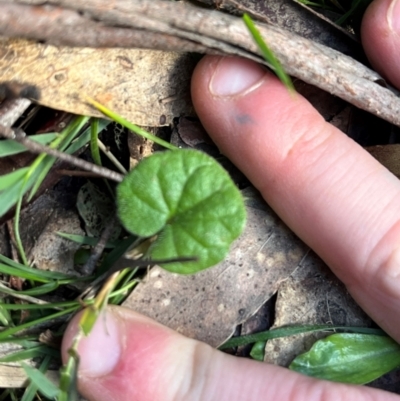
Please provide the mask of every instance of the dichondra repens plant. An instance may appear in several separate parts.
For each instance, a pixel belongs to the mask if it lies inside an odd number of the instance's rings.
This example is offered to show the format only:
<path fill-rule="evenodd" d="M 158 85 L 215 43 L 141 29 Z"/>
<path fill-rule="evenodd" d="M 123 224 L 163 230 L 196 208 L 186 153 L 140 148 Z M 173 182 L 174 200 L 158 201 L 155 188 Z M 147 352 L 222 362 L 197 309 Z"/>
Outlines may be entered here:
<path fill-rule="evenodd" d="M 125 228 L 130 232 L 144 238 L 158 235 L 149 250 L 149 255 L 154 259 L 160 259 L 184 257 L 196 257 L 197 261 L 166 264 L 164 268 L 172 272 L 187 274 L 197 272 L 220 262 L 226 255 L 233 240 L 238 237 L 244 227 L 246 214 L 242 198 L 239 191 L 226 172 L 215 160 L 203 153 L 192 150 L 175 150 L 157 153 L 144 160 L 126 176 L 117 189 L 117 199 L 118 215 Z"/>

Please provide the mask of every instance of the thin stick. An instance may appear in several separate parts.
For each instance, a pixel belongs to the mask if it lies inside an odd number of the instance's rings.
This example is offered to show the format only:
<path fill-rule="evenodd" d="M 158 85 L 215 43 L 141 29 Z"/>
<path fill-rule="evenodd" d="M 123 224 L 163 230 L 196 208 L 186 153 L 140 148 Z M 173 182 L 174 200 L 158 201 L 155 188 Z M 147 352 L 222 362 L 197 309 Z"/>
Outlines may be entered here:
<path fill-rule="evenodd" d="M 27 149 L 33 153 L 38 154 L 44 153 L 57 158 L 63 161 L 73 165 L 81 169 L 97 174 L 102 177 L 118 182 L 123 180 L 124 176 L 106 168 L 92 164 L 76 157 L 59 151 L 33 141 L 28 138 L 25 132 L 20 129 L 14 129 L 0 125 L 0 135 L 6 138 L 15 140 L 24 145 Z"/>
<path fill-rule="evenodd" d="M 60 175 L 69 176 L 84 177 L 95 178 L 99 178 L 100 176 L 98 174 L 86 171 L 82 171 L 63 169 L 62 169 L 55 170 L 55 172 Z"/>
<path fill-rule="evenodd" d="M 107 148 L 104 144 L 99 138 L 97 141 L 100 149 L 105 155 L 105 156 L 109 158 L 109 159 L 115 166 L 119 171 L 125 175 L 128 173 L 126 169 L 123 166 L 116 158 Z"/>
<path fill-rule="evenodd" d="M 13 126 L 14 124 L 31 104 L 31 100 L 24 98 L 19 98 L 17 99 L 6 99 L 0 106 L 0 124 L 4 126 L 9 127 Z"/>
<path fill-rule="evenodd" d="M 84 265 L 81 269 L 81 272 L 86 275 L 90 275 L 93 274 L 96 264 L 100 258 L 107 243 L 107 242 L 113 233 L 117 220 L 116 216 L 112 216 L 110 220 L 107 223 L 105 228 L 101 234 L 98 243 L 94 247 L 91 252 L 90 256 Z"/>
<path fill-rule="evenodd" d="M 170 39 L 175 37 L 184 42 L 186 51 L 191 42 L 197 49 L 201 47 L 209 52 L 239 55 L 266 64 L 260 55 L 259 49 L 253 42 L 241 18 L 197 7 L 190 3 L 156 0 L 92 0 L 83 2 L 78 0 L 5 0 L 0 0 L 0 35 L 26 37 L 43 40 L 47 43 L 77 45 L 88 44 L 89 36 L 93 41 L 92 46 L 96 45 L 96 39 L 103 38 L 101 46 L 109 46 L 105 30 L 100 34 L 101 29 L 123 29 L 125 33 L 134 32 L 143 40 L 135 40 L 136 46 L 151 47 L 148 40 L 152 37 Z M 400 126 L 400 99 L 397 91 L 387 86 L 383 79 L 375 72 L 350 57 L 332 49 L 301 37 L 277 26 L 257 24 L 263 37 L 288 74 L 320 88 L 347 101 L 352 104 L 392 123 Z M 184 50 L 175 46 L 176 42 L 165 40 L 165 50 Z M 91 28 L 82 30 L 82 15 Z M 41 16 L 32 24 L 32 14 Z M 121 39 L 120 47 L 127 47 L 127 42 Z"/>

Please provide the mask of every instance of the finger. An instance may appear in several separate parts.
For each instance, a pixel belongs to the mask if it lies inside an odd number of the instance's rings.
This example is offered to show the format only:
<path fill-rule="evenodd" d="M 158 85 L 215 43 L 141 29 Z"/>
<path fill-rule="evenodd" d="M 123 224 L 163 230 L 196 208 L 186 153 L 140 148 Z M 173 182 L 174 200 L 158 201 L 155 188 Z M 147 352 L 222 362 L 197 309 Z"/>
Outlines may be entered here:
<path fill-rule="evenodd" d="M 163 326 L 130 310 L 119 307 L 110 307 L 98 319 L 90 335 L 79 344 L 80 364 L 78 386 L 83 396 L 92 401 L 198 401 L 202 400 L 213 401 L 263 401 L 268 400 L 291 401 L 393 401 L 400 399 L 395 395 L 363 387 L 334 384 L 313 379 L 276 366 L 230 356 L 213 349 L 205 344 L 186 338 Z M 77 330 L 79 315 L 71 322 L 65 334 L 62 348 L 64 363 L 67 357 L 66 353 Z"/>
<path fill-rule="evenodd" d="M 347 286 L 350 292 L 375 321 L 400 341 L 400 322 L 397 316 L 400 306 L 400 223 L 400 182 L 357 144 L 324 120 L 308 102 L 299 95 L 290 94 L 277 79 L 252 62 L 239 59 L 214 57 L 209 56 L 203 59 L 196 68 L 192 82 L 192 94 L 194 105 L 203 124 L 222 152 L 238 166 L 261 192 L 267 201 L 293 230 L 321 256 Z"/>
<path fill-rule="evenodd" d="M 363 47 L 373 67 L 394 85 L 400 89 L 400 0 L 375 0 L 369 7 L 366 12 L 363 19 L 361 32 Z"/>

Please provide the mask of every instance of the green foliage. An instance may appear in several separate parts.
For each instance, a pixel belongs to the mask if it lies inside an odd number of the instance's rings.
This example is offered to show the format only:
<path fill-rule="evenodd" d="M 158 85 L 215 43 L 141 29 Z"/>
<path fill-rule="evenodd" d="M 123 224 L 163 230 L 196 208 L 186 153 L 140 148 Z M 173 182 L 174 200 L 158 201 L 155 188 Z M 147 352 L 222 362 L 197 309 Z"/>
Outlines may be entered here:
<path fill-rule="evenodd" d="M 96 322 L 97 319 L 100 312 L 100 310 L 93 306 L 88 306 L 90 307 L 85 308 L 82 315 L 79 323 L 80 327 L 82 330 L 84 335 L 87 336 L 89 335 Z"/>
<path fill-rule="evenodd" d="M 285 337 L 299 334 L 323 331 L 339 330 L 358 333 L 378 335 L 384 335 L 384 332 L 380 329 L 376 329 L 361 327 L 340 326 L 330 325 L 294 325 L 292 326 L 285 326 L 254 334 L 238 337 L 233 337 L 219 347 L 221 350 L 239 346 L 245 345 L 262 341 L 266 341 L 271 339 Z"/>
<path fill-rule="evenodd" d="M 41 153 L 29 167 L 25 167 L 0 177 L 0 195 L 1 199 L 0 206 L 0 216 L 4 215 L 11 207 L 20 202 L 23 196 L 30 190 L 30 199 L 34 196 L 47 174 L 55 162 L 55 158 Z M 77 117 L 73 122 L 66 127 L 50 144 L 51 147 L 59 149 L 71 154 L 76 151 L 76 146 L 71 145 L 72 140 L 80 133 L 82 128 L 88 122 L 88 117 Z M 9 142 L 5 142 L 9 144 L 5 152 L 21 149 L 19 144 L 14 143 L 14 148 Z M 89 140 L 89 131 L 88 136 L 86 142 Z"/>
<path fill-rule="evenodd" d="M 178 149 L 177 147 L 144 130 L 138 126 L 128 121 L 121 116 L 99 103 L 93 99 L 87 98 L 88 102 L 106 116 L 133 132 L 158 144 L 168 149 L 173 150 Z"/>
<path fill-rule="evenodd" d="M 274 54 L 270 49 L 264 40 L 259 32 L 250 16 L 244 13 L 243 18 L 246 25 L 254 40 L 258 46 L 264 58 L 267 62 L 269 66 L 276 74 L 281 81 L 287 88 L 289 91 L 294 92 L 295 90 L 292 81 L 283 68 L 281 64 Z"/>
<path fill-rule="evenodd" d="M 372 0 L 352 0 L 350 8 L 335 22 L 339 25 L 341 25 L 348 21 L 351 17 L 363 14 L 368 5 L 370 4 Z"/>
<path fill-rule="evenodd" d="M 26 148 L 22 144 L 18 143 L 13 140 L 0 140 L 0 157 L 4 157 L 13 155 L 21 153 L 26 151 Z M 46 145 L 52 141 L 55 140 L 58 135 L 54 133 L 49 133 L 45 134 L 41 134 L 30 137 L 34 141 Z"/>
<path fill-rule="evenodd" d="M 253 346 L 251 350 L 250 355 L 253 359 L 260 361 L 264 361 L 265 351 L 266 342 L 264 341 L 257 341 Z"/>
<path fill-rule="evenodd" d="M 32 384 L 32 390 L 29 392 L 33 392 L 33 395 L 38 390 L 49 399 L 54 399 L 60 394 L 60 389 L 44 375 L 43 371 L 46 371 L 49 362 L 49 358 L 46 358 L 46 364 L 41 366 L 41 369 L 36 369 L 32 367 L 25 364 L 22 364 L 23 367 Z M 26 400 L 28 398 L 23 398 Z"/>
<path fill-rule="evenodd" d="M 128 231 L 141 237 L 150 237 L 157 234 L 157 238 L 150 248 L 149 255 L 156 259 L 161 259 L 193 256 L 198 258 L 197 262 L 173 263 L 163 266 L 170 271 L 185 274 L 197 272 L 221 261 L 226 255 L 232 241 L 240 235 L 245 223 L 245 208 L 240 193 L 225 170 L 213 159 L 203 153 L 192 150 L 177 150 L 157 153 L 139 163 L 137 167 L 128 174 L 117 189 L 117 202 L 119 219 Z"/>
<path fill-rule="evenodd" d="M 74 242 L 83 245 L 87 245 L 94 246 L 98 243 L 98 238 L 91 237 L 79 235 L 57 232 L 57 233 L 60 237 L 68 239 Z M 112 242 L 112 241 L 106 243 L 105 248 L 113 248 L 117 245 L 117 241 Z"/>
<path fill-rule="evenodd" d="M 370 335 L 362 334 L 335 334 L 316 342 L 313 346 L 310 351 L 297 357 L 290 365 L 291 369 L 309 376 L 327 380 L 346 383 L 363 384 L 367 383 L 400 366 L 400 345 L 390 338 L 385 336 Z"/>
<path fill-rule="evenodd" d="M 19 332 L 24 329 L 34 327 L 40 324 L 62 316 L 68 315 L 75 312 L 79 308 L 75 305 L 74 307 L 67 309 L 61 311 L 35 320 L 20 324 L 19 326 L 10 327 L 0 332 L 0 340 L 7 340 L 5 339 L 11 340 L 13 335 Z M 39 305 L 41 306 L 43 307 L 43 305 Z M 23 309 L 25 308 L 20 308 Z"/>
<path fill-rule="evenodd" d="M 23 360 L 35 358 L 39 356 L 43 356 L 43 354 L 48 355 L 55 357 L 59 357 L 59 353 L 56 350 L 44 345 L 39 345 L 32 347 L 19 351 L 17 351 L 11 354 L 6 355 L 0 358 L 1 363 L 22 361 Z"/>
<path fill-rule="evenodd" d="M 32 267 L 26 266 L 20 263 L 14 261 L 8 258 L 3 255 L 0 255 L 0 273 L 6 274 L 27 279 L 30 280 L 45 283 L 47 283 L 53 280 L 59 280 L 65 283 L 70 282 L 76 279 L 75 277 L 71 276 L 61 273 L 49 271 L 41 270 Z"/>
<path fill-rule="evenodd" d="M 79 358 L 75 349 L 77 344 L 75 343 L 72 348 L 69 352 L 70 356 L 68 360 L 66 365 L 61 368 L 60 373 L 60 393 L 57 400 L 60 401 L 74 401 L 78 399 L 77 390 L 77 378 L 79 362 Z"/>
<path fill-rule="evenodd" d="M 335 12 L 342 16 L 337 20 L 335 22 L 336 24 L 341 25 L 348 22 L 352 19 L 361 17 L 372 0 L 348 0 L 344 1 L 334 0 L 298 0 L 299 2 L 311 7 L 314 7 Z"/>

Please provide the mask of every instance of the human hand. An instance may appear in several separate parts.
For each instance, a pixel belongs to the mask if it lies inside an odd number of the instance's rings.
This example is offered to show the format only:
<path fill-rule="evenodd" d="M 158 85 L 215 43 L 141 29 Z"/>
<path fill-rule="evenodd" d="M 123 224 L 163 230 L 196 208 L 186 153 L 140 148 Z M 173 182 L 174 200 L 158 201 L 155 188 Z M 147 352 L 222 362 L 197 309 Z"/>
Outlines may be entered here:
<path fill-rule="evenodd" d="M 242 170 L 286 223 L 324 259 L 367 313 L 389 334 L 400 342 L 400 320 L 396 319 L 400 304 L 400 182 L 354 142 L 325 121 L 303 97 L 290 95 L 278 80 L 253 62 L 233 58 L 205 57 L 196 68 L 192 83 L 193 102 L 205 127 L 221 150 Z M 99 320 L 89 336 L 81 341 L 79 348 L 81 363 L 79 373 L 79 389 L 86 398 L 97 401 L 124 400 L 147 401 L 243 400 L 316 401 L 399 400 L 399 396 L 370 388 L 332 383 L 309 378 L 280 367 L 226 355 L 206 345 L 184 337 L 130 310 L 110 306 Z M 390 81 L 400 88 L 400 1 L 378 0 L 368 10 L 363 23 L 363 36 L 366 52 L 379 70 Z M 67 329 L 63 344 L 63 358 L 78 327 L 76 316 Z"/>

